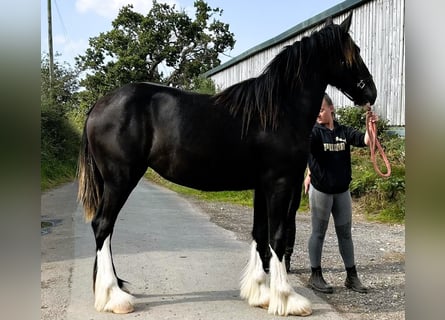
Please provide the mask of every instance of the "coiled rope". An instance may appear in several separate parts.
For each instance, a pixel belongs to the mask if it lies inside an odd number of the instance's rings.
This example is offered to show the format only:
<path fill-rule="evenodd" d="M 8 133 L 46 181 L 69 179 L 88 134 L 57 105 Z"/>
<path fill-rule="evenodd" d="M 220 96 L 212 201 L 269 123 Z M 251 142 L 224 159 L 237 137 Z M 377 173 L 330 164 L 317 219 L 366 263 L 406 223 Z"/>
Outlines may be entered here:
<path fill-rule="evenodd" d="M 380 176 L 385 177 L 389 177 L 391 174 L 391 166 L 387 157 L 377 137 L 377 123 L 373 121 L 369 121 L 373 115 L 373 111 L 372 113 L 371 108 L 369 102 L 365 107 L 366 113 L 366 129 L 368 134 L 369 140 L 369 144 L 371 156 L 371 161 L 373 164 L 375 170 Z M 379 153 L 385 164 L 387 171 L 386 173 L 382 173 L 382 172 L 377 164 L 376 149 L 377 149 Z"/>

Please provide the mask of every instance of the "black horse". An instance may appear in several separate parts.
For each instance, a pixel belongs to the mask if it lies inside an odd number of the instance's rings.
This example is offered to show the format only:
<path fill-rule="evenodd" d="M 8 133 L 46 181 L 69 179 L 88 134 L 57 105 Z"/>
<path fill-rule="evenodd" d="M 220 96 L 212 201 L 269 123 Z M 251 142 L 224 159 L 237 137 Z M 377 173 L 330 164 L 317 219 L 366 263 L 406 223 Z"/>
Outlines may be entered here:
<path fill-rule="evenodd" d="M 375 102 L 376 90 L 372 77 L 362 59 L 359 50 L 348 33 L 352 14 L 340 25 L 334 25 L 330 19 L 322 29 L 286 47 L 273 59 L 259 76 L 234 85 L 213 96 L 187 92 L 174 88 L 148 83 L 132 83 L 117 89 L 98 100 L 90 110 L 85 124 L 79 161 L 79 199 L 84 204 L 86 218 L 91 219 L 96 243 L 93 284 L 96 310 L 125 313 L 133 311 L 133 298 L 123 287 L 123 281 L 117 277 L 113 263 L 110 243 L 116 218 L 131 192 L 149 166 L 171 182 L 202 190 L 233 190 L 254 189 L 254 211 L 253 240 L 250 259 L 241 280 L 241 295 L 250 305 L 268 308 L 269 313 L 283 315 L 307 315 L 312 313 L 310 301 L 296 293 L 288 283 L 284 260 L 288 229 L 292 230 L 296 211 L 299 205 L 303 178 L 308 156 L 310 132 L 319 112 L 325 88 L 330 84 L 340 89 L 358 105 Z M 270 288 L 266 281 L 266 271 L 270 272 Z"/>

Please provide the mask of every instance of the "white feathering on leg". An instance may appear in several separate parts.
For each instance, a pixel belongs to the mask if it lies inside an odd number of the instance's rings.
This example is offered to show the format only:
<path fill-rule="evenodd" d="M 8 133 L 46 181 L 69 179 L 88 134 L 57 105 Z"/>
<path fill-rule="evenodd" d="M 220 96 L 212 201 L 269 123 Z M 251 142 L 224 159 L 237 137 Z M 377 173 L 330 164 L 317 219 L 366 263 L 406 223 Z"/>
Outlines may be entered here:
<path fill-rule="evenodd" d="M 116 276 L 115 276 L 112 264 L 112 260 L 110 248 L 110 236 L 108 236 L 104 242 L 101 250 L 97 251 L 97 269 L 95 285 L 95 308 L 99 311 L 108 311 L 116 313 L 128 313 L 133 311 L 133 303 L 134 297 L 131 295 L 121 290 L 118 285 Z"/>
<path fill-rule="evenodd" d="M 266 274 L 263 269 L 261 259 L 256 249 L 257 245 L 255 241 L 253 241 L 251 247 L 250 258 L 246 266 L 243 271 L 241 278 L 241 285 L 240 294 L 241 298 L 247 300 L 249 305 L 253 306 L 262 307 L 267 307 L 269 303 L 269 289 L 266 282 Z"/>
<path fill-rule="evenodd" d="M 289 283 L 287 277 L 284 259 L 280 262 L 274 250 L 271 248 L 272 256 L 270 262 L 270 301 L 268 311 L 271 314 L 283 316 L 291 315 L 302 316 L 306 316 L 312 314 L 312 309 L 310 301 L 304 297 L 296 293 Z"/>

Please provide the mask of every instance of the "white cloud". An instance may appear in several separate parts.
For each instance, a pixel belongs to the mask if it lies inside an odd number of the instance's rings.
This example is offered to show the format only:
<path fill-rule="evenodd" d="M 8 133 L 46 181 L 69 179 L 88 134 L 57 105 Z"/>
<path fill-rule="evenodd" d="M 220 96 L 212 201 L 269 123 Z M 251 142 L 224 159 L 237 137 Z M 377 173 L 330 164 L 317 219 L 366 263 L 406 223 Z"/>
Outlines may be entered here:
<path fill-rule="evenodd" d="M 152 0 L 76 0 L 76 8 L 80 13 L 93 12 L 101 16 L 112 19 L 116 17 L 118 13 L 120 8 L 126 5 L 131 4 L 133 5 L 133 10 L 140 13 L 145 14 L 151 9 L 152 5 Z M 158 1 L 161 2 L 167 3 L 171 5 L 175 4 L 178 9 L 178 2 L 174 0 L 167 0 L 165 1 Z"/>
<path fill-rule="evenodd" d="M 76 40 L 72 40 L 65 43 L 64 47 L 64 51 L 67 55 L 72 56 L 76 56 L 79 54 L 84 54 L 84 53 L 89 46 L 89 44 L 87 40 L 83 39 L 78 39 Z"/>
<path fill-rule="evenodd" d="M 58 47 L 57 52 L 61 54 L 61 60 L 66 61 L 74 67 L 74 57 L 80 54 L 84 54 L 89 45 L 88 41 L 83 39 L 72 40 L 60 35 L 56 35 L 53 39 L 55 47 Z"/>

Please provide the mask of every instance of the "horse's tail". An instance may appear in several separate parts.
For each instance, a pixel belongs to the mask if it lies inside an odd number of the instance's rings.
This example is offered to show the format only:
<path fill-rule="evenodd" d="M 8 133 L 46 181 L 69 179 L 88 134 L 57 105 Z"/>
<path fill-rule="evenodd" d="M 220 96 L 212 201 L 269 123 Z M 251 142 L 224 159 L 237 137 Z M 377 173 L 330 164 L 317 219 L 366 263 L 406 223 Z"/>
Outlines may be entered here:
<path fill-rule="evenodd" d="M 89 144 L 86 129 L 86 120 L 83 131 L 78 163 L 78 169 L 77 173 L 79 185 L 78 192 L 78 200 L 83 204 L 84 210 L 84 216 L 86 221 L 91 221 L 95 214 L 102 196 L 103 190 L 103 179 L 98 169 L 94 159 L 89 149 Z"/>

